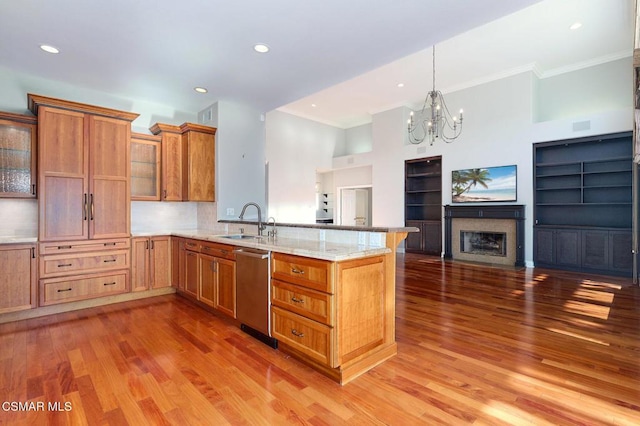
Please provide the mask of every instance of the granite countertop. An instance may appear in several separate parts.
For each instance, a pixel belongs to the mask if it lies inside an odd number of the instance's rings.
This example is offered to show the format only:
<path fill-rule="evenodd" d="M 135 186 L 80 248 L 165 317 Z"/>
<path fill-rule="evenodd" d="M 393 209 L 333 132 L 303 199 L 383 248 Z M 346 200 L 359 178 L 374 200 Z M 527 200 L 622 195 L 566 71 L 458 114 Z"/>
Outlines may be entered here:
<path fill-rule="evenodd" d="M 349 226 L 330 224 L 307 224 L 285 223 L 277 222 L 277 227 L 306 228 L 314 229 L 335 230 L 360 231 L 361 232 L 383 232 L 387 233 L 402 232 L 419 232 L 419 229 L 415 227 L 375 227 L 353 226 Z M 247 220 L 229 220 L 225 219 L 223 220 L 218 220 L 218 223 L 243 224 L 250 224 L 257 225 L 257 221 Z"/>
<path fill-rule="evenodd" d="M 390 249 L 386 247 L 378 246 L 359 245 L 291 238 L 272 238 L 264 237 L 253 239 L 233 239 L 203 231 L 180 231 L 170 233 L 170 235 L 209 241 L 237 246 L 266 250 L 276 252 L 303 256 L 332 261 L 340 261 L 390 253 Z"/>

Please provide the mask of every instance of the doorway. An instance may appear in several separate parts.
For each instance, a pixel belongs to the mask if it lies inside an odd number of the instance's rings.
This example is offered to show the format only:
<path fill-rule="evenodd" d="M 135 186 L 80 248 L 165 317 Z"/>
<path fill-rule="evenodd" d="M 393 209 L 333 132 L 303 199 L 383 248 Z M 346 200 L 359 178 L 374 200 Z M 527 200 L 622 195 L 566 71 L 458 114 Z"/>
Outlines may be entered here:
<path fill-rule="evenodd" d="M 372 189 L 369 185 L 365 187 L 345 187 L 339 189 L 340 197 L 340 203 L 338 207 L 339 210 L 338 215 L 339 225 L 348 226 L 359 226 L 366 227 L 371 226 L 372 220 Z"/>

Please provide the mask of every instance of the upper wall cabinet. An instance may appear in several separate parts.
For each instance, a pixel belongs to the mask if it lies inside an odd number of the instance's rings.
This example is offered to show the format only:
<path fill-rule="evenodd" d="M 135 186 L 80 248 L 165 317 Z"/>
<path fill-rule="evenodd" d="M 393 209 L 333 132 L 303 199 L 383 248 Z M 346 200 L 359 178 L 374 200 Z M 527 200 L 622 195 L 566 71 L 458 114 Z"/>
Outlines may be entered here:
<path fill-rule="evenodd" d="M 153 134 L 161 136 L 161 189 L 160 193 L 162 201 L 183 201 L 182 186 L 182 138 L 179 126 L 157 123 L 149 129 Z"/>
<path fill-rule="evenodd" d="M 183 199 L 186 201 L 215 201 L 215 137 L 216 129 L 211 127 L 190 123 L 185 123 L 180 127 L 182 131 L 183 155 Z"/>
<path fill-rule="evenodd" d="M 131 200 L 142 201 L 160 201 L 161 197 L 160 190 L 161 137 L 159 136 L 136 133 L 132 133 L 131 144 Z"/>
<path fill-rule="evenodd" d="M 130 156 L 131 122 L 139 115 L 132 113 L 28 94 L 29 109 L 38 116 L 38 185 L 40 189 L 39 202 L 39 241 L 51 241 L 130 237 L 130 181 L 131 167 Z"/>
<path fill-rule="evenodd" d="M 215 138 L 216 128 L 190 123 L 185 123 L 179 126 L 157 123 L 149 129 L 154 135 L 160 135 L 162 140 L 161 181 L 161 200 L 166 201 L 215 201 Z"/>
<path fill-rule="evenodd" d="M 0 112 L 0 198 L 35 198 L 36 194 L 35 176 L 36 170 L 36 117 Z"/>

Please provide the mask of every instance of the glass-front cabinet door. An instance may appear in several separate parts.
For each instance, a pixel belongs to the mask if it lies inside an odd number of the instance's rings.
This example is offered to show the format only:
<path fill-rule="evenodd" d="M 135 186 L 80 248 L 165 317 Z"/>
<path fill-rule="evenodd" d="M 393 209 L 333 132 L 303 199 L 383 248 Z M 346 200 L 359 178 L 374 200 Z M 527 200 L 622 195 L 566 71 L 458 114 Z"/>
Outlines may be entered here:
<path fill-rule="evenodd" d="M 0 112 L 0 198 L 36 198 L 36 157 L 35 153 L 36 145 L 37 129 L 36 125 L 37 121 L 36 117 L 10 113 Z"/>
<path fill-rule="evenodd" d="M 160 201 L 160 172 L 161 138 L 160 136 L 132 133 L 131 146 L 131 199 L 141 201 Z"/>

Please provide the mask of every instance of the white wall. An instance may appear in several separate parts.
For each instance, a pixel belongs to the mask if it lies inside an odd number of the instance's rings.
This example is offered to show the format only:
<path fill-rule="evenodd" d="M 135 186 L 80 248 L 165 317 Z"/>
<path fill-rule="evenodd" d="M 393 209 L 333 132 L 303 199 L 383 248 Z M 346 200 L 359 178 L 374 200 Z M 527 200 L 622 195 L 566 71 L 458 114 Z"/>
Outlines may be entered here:
<path fill-rule="evenodd" d="M 625 58 L 568 73 L 562 74 L 539 80 L 536 96 L 534 114 L 534 121 L 539 122 L 582 116 L 609 110 L 620 110 L 628 107 L 633 97 L 633 66 L 631 57 Z"/>
<path fill-rule="evenodd" d="M 216 217 L 220 219 L 237 219 L 243 206 L 248 202 L 257 202 L 262 208 L 263 216 L 266 216 L 266 179 L 265 164 L 266 160 L 265 147 L 265 127 L 264 116 L 261 112 L 240 103 L 221 101 L 210 107 L 211 111 L 212 122 L 208 123 L 204 120 L 202 111 L 198 114 L 203 124 L 211 125 L 217 128 L 216 137 L 216 198 L 217 212 Z M 257 218 L 257 210 L 253 207 L 246 211 L 245 219 Z M 232 208 L 233 214 L 226 214 Z"/>
<path fill-rule="evenodd" d="M 345 130 L 345 137 L 346 139 L 345 154 L 359 154 L 369 152 L 372 150 L 373 131 L 371 122 L 363 125 L 351 128 Z"/>
<path fill-rule="evenodd" d="M 270 111 L 266 118 L 266 153 L 268 164 L 268 214 L 279 222 L 296 223 L 314 223 L 316 215 L 316 170 L 330 170 L 334 155 L 343 155 L 345 137 L 344 130 L 278 111 Z"/>

